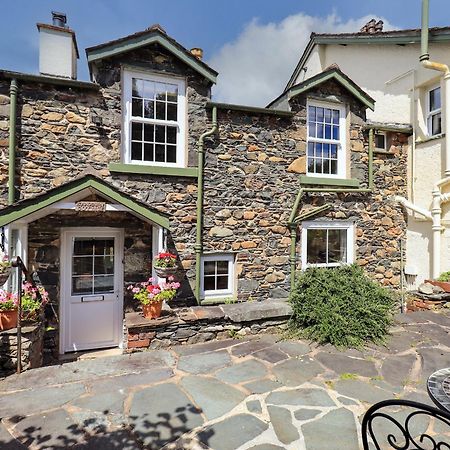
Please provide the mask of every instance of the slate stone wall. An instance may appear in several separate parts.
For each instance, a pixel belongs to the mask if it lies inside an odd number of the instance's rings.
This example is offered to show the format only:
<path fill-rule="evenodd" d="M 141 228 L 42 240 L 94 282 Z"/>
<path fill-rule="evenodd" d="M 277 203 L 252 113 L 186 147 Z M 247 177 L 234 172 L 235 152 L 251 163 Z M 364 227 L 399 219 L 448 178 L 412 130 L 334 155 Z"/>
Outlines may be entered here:
<path fill-rule="evenodd" d="M 187 273 L 182 294 L 192 299 L 194 281 L 196 201 L 197 189 L 195 178 L 109 173 L 108 163 L 120 161 L 121 131 L 121 74 L 124 66 L 185 76 L 187 81 L 188 115 L 188 138 L 187 149 L 189 166 L 196 166 L 196 143 L 200 134 L 211 127 L 210 114 L 205 107 L 210 94 L 210 84 L 193 71 L 176 60 L 162 48 L 145 49 L 106 61 L 93 72 L 100 90 L 86 90 L 25 83 L 20 86 L 19 103 L 17 184 L 20 198 L 28 198 L 47 191 L 85 173 L 94 173 L 138 199 L 171 216 L 169 249 L 177 252 L 180 262 Z M 299 187 L 298 175 L 305 172 L 306 153 L 306 94 L 292 100 L 293 118 L 239 111 L 219 111 L 219 132 L 213 139 L 208 140 L 205 173 L 204 251 L 236 252 L 239 300 L 286 297 L 289 287 L 289 252 L 290 240 L 287 221 Z M 406 195 L 406 171 L 407 137 L 401 134 L 391 134 L 392 147 L 390 155 L 377 155 L 374 163 L 376 188 L 372 194 L 323 194 L 305 195 L 299 211 L 328 202 L 334 206 L 322 218 L 354 221 L 356 225 L 356 257 L 358 262 L 385 285 L 398 286 L 400 257 L 398 241 L 405 229 L 405 221 L 401 210 L 391 199 L 393 194 Z M 352 177 L 360 179 L 362 186 L 367 186 L 368 141 L 363 108 L 334 82 L 328 82 L 315 91 L 308 92 L 308 96 L 346 103 L 350 112 L 348 123 L 349 168 Z M 6 205 L 9 83 L 0 79 L 0 203 Z M 55 240 L 59 227 L 52 221 L 56 216 L 50 216 L 31 226 L 30 245 L 35 246 L 33 228 Z M 296 252 L 300 256 L 300 241 Z"/>

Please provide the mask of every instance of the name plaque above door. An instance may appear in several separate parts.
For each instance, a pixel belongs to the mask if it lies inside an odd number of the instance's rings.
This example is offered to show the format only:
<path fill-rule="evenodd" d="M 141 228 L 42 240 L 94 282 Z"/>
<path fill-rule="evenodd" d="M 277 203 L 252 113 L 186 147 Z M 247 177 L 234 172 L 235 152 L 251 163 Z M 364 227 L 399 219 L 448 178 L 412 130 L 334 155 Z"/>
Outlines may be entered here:
<path fill-rule="evenodd" d="M 106 208 L 106 204 L 105 202 L 85 201 L 80 201 L 75 203 L 75 209 L 76 211 L 89 212 L 105 212 Z"/>

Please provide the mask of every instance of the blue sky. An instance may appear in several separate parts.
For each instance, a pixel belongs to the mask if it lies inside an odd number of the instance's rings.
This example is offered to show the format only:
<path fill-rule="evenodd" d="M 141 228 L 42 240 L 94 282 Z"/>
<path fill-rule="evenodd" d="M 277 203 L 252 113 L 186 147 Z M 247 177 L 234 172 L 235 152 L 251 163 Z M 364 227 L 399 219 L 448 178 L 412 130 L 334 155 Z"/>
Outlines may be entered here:
<path fill-rule="evenodd" d="M 84 52 L 84 48 L 145 29 L 153 23 L 160 23 L 172 37 L 188 48 L 198 46 L 204 49 L 206 62 L 210 63 L 220 73 L 218 85 L 214 92 L 216 99 L 238 103 L 263 104 L 275 96 L 284 85 L 306 43 L 311 31 L 329 32 L 338 31 L 356 31 L 369 16 L 382 17 L 390 28 L 414 28 L 420 26 L 421 0 L 223 0 L 219 1 L 197 0 L 21 0 L 10 1 L 2 0 L 2 26 L 0 30 L 0 68 L 35 73 L 38 69 L 38 34 L 35 24 L 39 22 L 51 23 L 51 10 L 62 11 L 68 15 L 68 25 L 76 31 L 81 57 L 79 64 L 79 79 L 87 79 L 88 75 Z M 431 0 L 430 26 L 450 26 L 450 6 L 448 0 Z"/>

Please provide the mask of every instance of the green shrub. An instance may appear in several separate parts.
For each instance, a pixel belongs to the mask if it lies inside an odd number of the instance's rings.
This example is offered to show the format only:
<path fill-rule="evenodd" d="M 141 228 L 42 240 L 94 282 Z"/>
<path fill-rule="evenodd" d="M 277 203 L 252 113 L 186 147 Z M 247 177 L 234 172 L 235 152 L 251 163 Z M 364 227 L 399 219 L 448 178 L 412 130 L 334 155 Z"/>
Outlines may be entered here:
<path fill-rule="evenodd" d="M 445 272 L 441 273 L 437 280 L 437 281 L 444 282 L 449 282 L 450 280 L 450 271 Z"/>
<path fill-rule="evenodd" d="M 293 310 L 293 314 L 290 324 L 290 329 L 295 333 L 323 344 L 329 343 L 339 347 L 362 347 L 365 343 L 370 341 L 378 343 L 383 342 L 392 322 L 396 304 L 393 293 L 370 279 L 365 275 L 362 269 L 355 265 L 332 268 L 310 268 L 299 274 L 289 300 Z"/>

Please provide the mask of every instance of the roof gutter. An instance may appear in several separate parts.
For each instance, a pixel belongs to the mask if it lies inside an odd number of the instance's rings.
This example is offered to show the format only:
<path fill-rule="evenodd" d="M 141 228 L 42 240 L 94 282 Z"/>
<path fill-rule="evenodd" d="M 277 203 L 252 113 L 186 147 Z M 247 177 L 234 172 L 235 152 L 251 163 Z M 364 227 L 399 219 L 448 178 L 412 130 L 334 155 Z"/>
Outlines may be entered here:
<path fill-rule="evenodd" d="M 9 137 L 8 160 L 8 205 L 14 204 L 15 199 L 15 184 L 16 150 L 16 129 L 17 107 L 18 82 L 15 78 L 11 80 L 10 87 L 10 105 L 9 128 Z"/>

